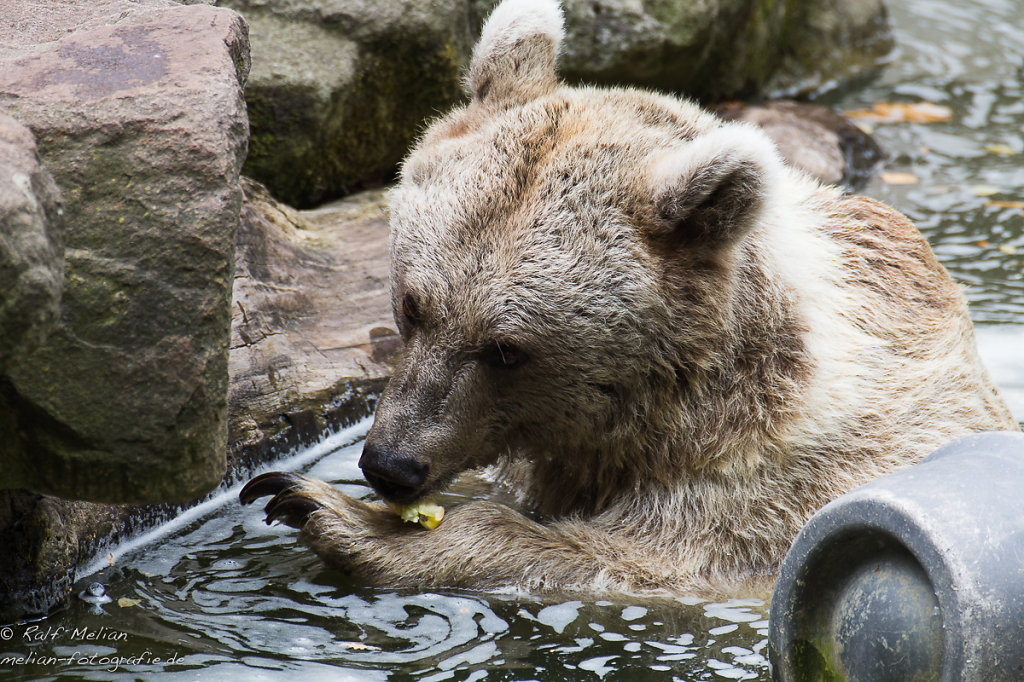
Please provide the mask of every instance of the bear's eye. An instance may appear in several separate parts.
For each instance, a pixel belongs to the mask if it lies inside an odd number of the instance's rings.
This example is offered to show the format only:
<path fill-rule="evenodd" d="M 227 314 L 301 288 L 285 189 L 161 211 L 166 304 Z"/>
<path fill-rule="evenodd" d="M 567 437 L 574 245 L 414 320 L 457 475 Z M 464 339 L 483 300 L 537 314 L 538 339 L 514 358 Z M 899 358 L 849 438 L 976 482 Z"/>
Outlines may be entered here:
<path fill-rule="evenodd" d="M 527 354 L 520 348 L 514 344 L 506 341 L 493 341 L 480 352 L 480 358 L 484 363 L 494 367 L 509 368 L 517 367 L 525 362 L 528 358 Z"/>
<path fill-rule="evenodd" d="M 415 299 L 411 293 L 407 293 L 403 296 L 402 303 L 402 314 L 405 321 L 410 327 L 418 325 L 421 321 L 419 309 Z"/>

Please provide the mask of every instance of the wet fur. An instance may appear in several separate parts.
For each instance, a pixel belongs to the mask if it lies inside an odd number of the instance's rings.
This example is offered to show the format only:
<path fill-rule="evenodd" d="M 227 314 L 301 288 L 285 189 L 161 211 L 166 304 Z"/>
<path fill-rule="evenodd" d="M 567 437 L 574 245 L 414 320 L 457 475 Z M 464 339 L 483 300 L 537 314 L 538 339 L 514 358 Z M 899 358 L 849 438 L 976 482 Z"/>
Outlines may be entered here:
<path fill-rule="evenodd" d="M 1018 428 L 979 360 L 963 297 L 915 227 L 890 207 L 825 186 L 782 164 L 766 137 L 750 127 L 720 121 L 688 102 L 637 90 L 560 86 L 552 70 L 561 28 L 556 4 L 541 0 L 504 2 L 484 31 L 469 74 L 472 102 L 434 123 L 407 160 L 391 198 L 393 304 L 407 347 L 381 402 L 367 442 L 413 452 L 431 471 L 422 493 L 443 489 L 462 471 L 490 466 L 540 522 L 486 499 L 452 507 L 438 529 L 428 532 L 401 522 L 381 505 L 355 501 L 323 483 L 293 476 L 278 480 L 281 518 L 301 529 L 301 538 L 328 562 L 380 585 L 672 593 L 719 591 L 773 574 L 801 525 L 825 502 L 872 478 L 913 463 L 942 444 L 970 432 Z M 494 345 L 519 348 L 529 359 L 518 367 L 493 367 L 484 360 Z M 275 494 L 275 484 L 265 481 L 247 494 Z M 416 302 L 416 320 L 405 314 L 407 296 Z"/>

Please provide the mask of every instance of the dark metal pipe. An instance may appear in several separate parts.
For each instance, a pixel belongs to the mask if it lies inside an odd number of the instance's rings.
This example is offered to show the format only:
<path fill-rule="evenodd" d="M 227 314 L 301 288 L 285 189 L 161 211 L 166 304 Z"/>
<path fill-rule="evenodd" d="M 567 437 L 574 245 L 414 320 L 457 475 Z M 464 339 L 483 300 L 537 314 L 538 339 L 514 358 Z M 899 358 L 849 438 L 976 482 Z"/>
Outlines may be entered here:
<path fill-rule="evenodd" d="M 868 483 L 827 504 L 803 527 L 783 563 L 771 603 L 769 645 L 774 679 L 786 682 L 802 680 L 1024 680 L 1024 433 L 996 432 L 970 436 L 943 447 L 913 467 Z"/>

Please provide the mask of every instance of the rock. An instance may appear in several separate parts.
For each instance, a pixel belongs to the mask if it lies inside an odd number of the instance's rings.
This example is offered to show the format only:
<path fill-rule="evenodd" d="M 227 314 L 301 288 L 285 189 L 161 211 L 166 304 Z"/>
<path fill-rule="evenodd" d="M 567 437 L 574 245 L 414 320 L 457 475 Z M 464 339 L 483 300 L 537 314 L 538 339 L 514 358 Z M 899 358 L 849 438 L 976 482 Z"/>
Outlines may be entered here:
<path fill-rule="evenodd" d="M 883 153 L 873 138 L 836 111 L 825 107 L 803 103 L 781 100 L 757 106 L 747 106 L 740 103 L 728 103 L 715 108 L 716 113 L 724 119 L 744 121 L 760 126 L 774 141 L 787 162 L 806 171 L 820 180 L 830 184 L 843 184 L 851 188 L 860 186 L 883 159 Z"/>
<path fill-rule="evenodd" d="M 462 68 L 471 47 L 467 0 L 332 0 L 220 0 L 216 4 L 241 10 L 250 24 L 253 69 L 245 91 L 252 128 L 251 148 L 244 172 L 269 186 L 276 197 L 291 205 L 307 208 L 385 178 L 391 173 L 426 120 L 462 98 Z"/>
<path fill-rule="evenodd" d="M 65 283 L 58 325 L 39 348 L 10 367 L 0 383 L 0 488 L 19 487 L 60 496 L 114 502 L 178 501 L 194 498 L 218 484 L 225 466 L 231 286 L 235 240 L 242 195 L 238 175 L 246 147 L 247 121 L 241 92 L 248 64 L 245 23 L 235 12 L 206 6 L 184 6 L 162 0 L 106 0 L 40 4 L 32 0 L 5 0 L 0 13 L 0 106 L 34 132 L 41 157 L 64 194 Z"/>
<path fill-rule="evenodd" d="M 70 535 L 61 531 L 63 518 L 58 514 L 55 519 L 42 505 L 43 496 L 19 490 L 1 490 L 0 495 L 0 539 L 7 550 L 0 555 L 0 621 L 7 623 L 15 622 L 26 614 L 44 614 L 66 599 L 74 579 L 74 560 Z M 60 539 L 48 542 L 47 534 Z M 59 500 L 48 498 L 52 504 L 58 504 Z"/>
<path fill-rule="evenodd" d="M 297 207 L 309 207 L 390 178 L 412 140 L 430 118 L 463 99 L 461 79 L 480 26 L 498 0 L 217 0 L 216 4 L 236 9 L 245 15 L 251 27 L 253 70 L 245 91 L 253 133 L 245 172 L 268 186 L 275 197 Z M 796 0 L 784 3 L 767 0 L 692 0 L 668 3 L 657 0 L 564 0 L 567 32 L 559 65 L 567 80 L 655 87 L 711 101 L 785 88 L 797 91 L 808 83 L 823 83 L 861 73 L 891 49 L 882 0 Z"/>
<path fill-rule="evenodd" d="M 705 102 L 752 96 L 781 89 L 803 90 L 812 82 L 819 85 L 860 75 L 890 52 L 893 45 L 882 0 L 795 0 L 787 3 L 770 0 L 683 0 L 675 3 L 658 0 L 563 0 L 567 32 L 559 62 L 561 71 L 568 80 L 607 84 L 632 84 L 686 94 Z M 500 0 L 471 0 L 477 26 Z"/>
<path fill-rule="evenodd" d="M 766 89 L 775 96 L 797 96 L 834 89 L 843 84 L 866 76 L 878 69 L 895 47 L 884 0 L 807 0 L 801 19 L 792 32 L 778 70 L 770 80 Z"/>
<path fill-rule="evenodd" d="M 726 0 L 667 2 L 659 0 L 565 0 L 566 35 L 559 61 L 560 70 L 566 79 L 578 82 L 609 84 L 631 84 L 683 93 L 704 100 L 746 96 L 760 92 L 780 63 L 788 36 L 785 30 L 806 1 L 785 3 L 768 0 Z M 499 0 L 473 0 L 475 15 L 482 21 Z"/>
<path fill-rule="evenodd" d="M 67 599 L 74 581 L 74 568 L 78 559 L 79 541 L 77 530 L 68 526 L 74 523 L 73 503 L 24 491 L 0 490 L 0 539 L 6 551 L 0 554 L 0 622 L 12 623 L 27 615 L 36 616 L 45 614 Z"/>
<path fill-rule="evenodd" d="M 275 201 L 263 186 L 247 180 L 239 235 L 235 275 L 231 349 L 230 434 L 232 457 L 241 457 L 253 450 L 264 451 L 289 430 L 292 440 L 310 440 L 356 410 L 366 415 L 390 371 L 392 360 L 402 346 L 391 315 L 388 276 L 389 270 L 388 229 L 383 190 L 370 190 L 312 211 L 297 211 Z"/>
<path fill-rule="evenodd" d="M 56 322 L 64 274 L 63 247 L 61 242 L 62 218 L 59 190 L 39 159 L 34 138 L 30 131 L 5 114 L 0 113 L 0 373 L 38 345 Z"/>
<path fill-rule="evenodd" d="M 66 500 L 23 490 L 0 490 L 0 545 L 8 550 L 0 554 L 0 624 L 41 617 L 65 605 L 71 593 L 79 565 L 91 559 L 98 552 L 147 528 L 169 519 L 182 510 L 174 505 L 125 506 Z"/>
<path fill-rule="evenodd" d="M 329 430 L 369 415 L 401 344 L 391 317 L 388 289 L 388 233 L 383 190 L 368 191 L 313 211 L 297 211 L 273 200 L 264 187 L 244 179 L 245 197 L 238 234 L 230 356 L 230 445 L 226 484 L 246 478 L 252 467 L 295 446 L 310 443 Z M 110 543 L 173 516 L 181 508 L 174 505 L 127 506 L 63 500 L 21 490 L 0 490 L 0 547 L 15 549 L 0 557 L 0 623 L 44 615 L 64 603 L 75 580 L 76 565 Z"/>

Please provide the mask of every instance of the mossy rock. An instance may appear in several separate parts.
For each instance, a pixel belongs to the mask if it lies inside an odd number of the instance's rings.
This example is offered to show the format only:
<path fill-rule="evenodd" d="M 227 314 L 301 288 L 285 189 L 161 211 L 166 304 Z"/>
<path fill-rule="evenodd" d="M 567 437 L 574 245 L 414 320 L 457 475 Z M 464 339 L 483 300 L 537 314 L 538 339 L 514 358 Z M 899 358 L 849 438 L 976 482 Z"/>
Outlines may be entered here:
<path fill-rule="evenodd" d="M 882 0 L 637 0 L 564 0 L 566 32 L 559 63 L 564 78 L 576 82 L 643 86 L 679 93 L 707 102 L 750 97 L 782 91 L 804 91 L 861 75 L 879 62 L 893 47 Z M 479 27 L 499 0 L 471 0 L 474 31 Z"/>
<path fill-rule="evenodd" d="M 101 3 L 61 3 L 37 31 L 0 26 L 0 106 L 34 133 L 40 156 L 63 195 L 63 286 L 60 305 L 49 336 L 0 375 L 0 488 L 20 488 L 68 498 L 135 503 L 190 500 L 218 485 L 226 466 L 228 359 L 233 259 L 242 195 L 239 173 L 247 142 L 247 118 L 240 85 L 245 77 L 247 46 L 244 22 L 236 13 L 221 9 L 153 1 L 106 0 Z M 16 0 L 3 10 L 31 25 L 38 20 L 38 3 Z"/>
<path fill-rule="evenodd" d="M 268 186 L 276 198 L 298 207 L 309 207 L 388 180 L 426 122 L 462 99 L 461 79 L 482 23 L 499 0 L 336 0 L 326 3 L 309 0 L 218 0 L 218 4 L 235 8 L 249 20 L 253 55 L 252 70 L 246 89 L 252 135 L 246 173 Z M 708 102 L 782 90 L 799 91 L 863 73 L 892 48 L 880 0 L 565 0 L 566 33 L 559 65 L 567 81 L 650 87 L 683 94 Z"/>
<path fill-rule="evenodd" d="M 247 2 L 224 0 L 218 3 L 241 11 L 249 22 L 254 64 L 245 91 L 252 135 L 245 173 L 268 186 L 276 198 L 298 207 L 309 207 L 388 179 L 427 120 L 462 99 L 461 73 L 471 48 L 468 7 L 465 1 L 339 2 L 322 9 L 320 2 Z"/>
<path fill-rule="evenodd" d="M 62 239 L 63 221 L 59 190 L 38 156 L 35 140 L 31 132 L 12 118 L 0 112 L 0 374 L 37 346 L 51 330 L 59 315 L 59 304 L 64 275 L 64 264 Z"/>

